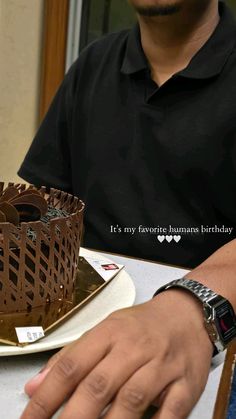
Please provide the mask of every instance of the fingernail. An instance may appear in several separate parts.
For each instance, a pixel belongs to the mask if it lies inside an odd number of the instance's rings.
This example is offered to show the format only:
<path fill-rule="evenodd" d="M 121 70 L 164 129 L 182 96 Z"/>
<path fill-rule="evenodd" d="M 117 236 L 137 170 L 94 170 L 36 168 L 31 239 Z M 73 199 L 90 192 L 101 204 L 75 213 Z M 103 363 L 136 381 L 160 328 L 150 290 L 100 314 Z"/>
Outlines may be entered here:
<path fill-rule="evenodd" d="M 27 383 L 27 384 L 33 382 L 34 380 L 34 382 L 40 379 L 41 380 L 46 376 L 50 369 L 51 368 L 46 368 L 44 367 L 43 369 L 39 371 L 39 373 L 30 379 Z"/>
<path fill-rule="evenodd" d="M 36 386 L 42 382 L 50 370 L 50 368 L 46 368 L 44 367 L 38 374 L 33 377 L 25 384 L 25 388 L 24 388 L 26 393 L 27 393 L 30 397 L 33 392 Z"/>
<path fill-rule="evenodd" d="M 46 365 L 43 366 L 43 367 L 36 376 L 40 374 L 47 369 L 50 369 L 46 367 L 48 366 Z"/>

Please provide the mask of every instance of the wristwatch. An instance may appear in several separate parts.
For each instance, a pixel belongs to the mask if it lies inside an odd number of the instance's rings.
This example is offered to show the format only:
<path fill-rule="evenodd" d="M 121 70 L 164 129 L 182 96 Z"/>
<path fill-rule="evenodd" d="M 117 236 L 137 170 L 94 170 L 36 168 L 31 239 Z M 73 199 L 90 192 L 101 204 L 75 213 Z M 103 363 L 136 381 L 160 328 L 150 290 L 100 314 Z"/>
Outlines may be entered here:
<path fill-rule="evenodd" d="M 203 305 L 204 323 L 210 339 L 214 346 L 214 351 L 213 356 L 224 350 L 228 345 L 236 336 L 236 317 L 232 306 L 229 301 L 222 296 L 217 294 L 213 291 L 202 284 L 194 280 L 185 278 L 180 278 L 169 283 L 161 287 L 155 292 L 154 297 L 163 291 L 174 287 L 183 288 L 193 294 Z"/>

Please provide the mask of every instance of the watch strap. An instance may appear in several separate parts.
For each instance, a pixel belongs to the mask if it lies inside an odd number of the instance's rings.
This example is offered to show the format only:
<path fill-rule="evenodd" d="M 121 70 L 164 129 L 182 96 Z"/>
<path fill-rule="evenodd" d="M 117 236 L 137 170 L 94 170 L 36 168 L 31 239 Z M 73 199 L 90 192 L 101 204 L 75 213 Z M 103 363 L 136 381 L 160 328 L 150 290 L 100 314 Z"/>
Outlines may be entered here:
<path fill-rule="evenodd" d="M 202 303 L 206 303 L 210 300 L 215 298 L 218 297 L 218 294 L 202 284 L 194 280 L 186 278 L 180 278 L 175 280 L 174 280 L 158 289 L 155 293 L 154 296 L 155 296 L 161 292 L 173 287 L 178 287 L 183 288 L 189 291 L 195 295 Z"/>

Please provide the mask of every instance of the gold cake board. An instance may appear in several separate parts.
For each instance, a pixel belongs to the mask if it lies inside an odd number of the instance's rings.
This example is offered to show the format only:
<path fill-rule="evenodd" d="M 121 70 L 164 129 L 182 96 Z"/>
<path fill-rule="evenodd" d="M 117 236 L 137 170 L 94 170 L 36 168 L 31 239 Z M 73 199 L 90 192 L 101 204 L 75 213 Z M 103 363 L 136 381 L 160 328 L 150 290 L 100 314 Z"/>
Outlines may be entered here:
<path fill-rule="evenodd" d="M 68 301 L 58 301 L 50 303 L 40 307 L 35 308 L 28 312 L 22 312 L 6 314 L 0 312 L 0 344 L 23 346 L 28 345 L 19 343 L 18 340 L 15 329 L 17 327 L 31 327 L 40 326 L 43 328 L 45 335 L 60 325 L 81 308 L 95 297 L 116 275 L 114 275 L 110 280 L 106 281 L 96 272 L 86 260 L 84 257 L 80 256 L 76 278 L 74 291 L 72 300 Z"/>

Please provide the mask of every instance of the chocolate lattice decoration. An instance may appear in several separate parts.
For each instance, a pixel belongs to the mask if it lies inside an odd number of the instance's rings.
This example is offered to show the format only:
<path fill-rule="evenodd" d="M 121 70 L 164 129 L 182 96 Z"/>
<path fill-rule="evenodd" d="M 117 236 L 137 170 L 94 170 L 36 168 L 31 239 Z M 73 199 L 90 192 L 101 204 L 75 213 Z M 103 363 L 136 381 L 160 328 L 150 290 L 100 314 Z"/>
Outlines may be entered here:
<path fill-rule="evenodd" d="M 72 298 L 74 281 L 78 262 L 81 237 L 84 205 L 79 199 L 67 193 L 51 188 L 48 194 L 42 186 L 39 190 L 49 205 L 66 212 L 68 216 L 52 219 L 46 224 L 41 221 L 23 222 L 17 227 L 7 222 L 0 223 L 0 231 L 1 235 L 0 244 L 0 312 L 11 312 L 24 311 L 50 302 Z M 21 191 L 26 190 L 27 186 L 23 184 L 13 184 Z M 0 182 L 0 192 L 4 189 L 4 184 Z M 35 233 L 29 235 L 29 229 Z M 13 185 L 12 183 L 5 186 Z M 33 188 L 32 184 L 29 188 Z"/>

